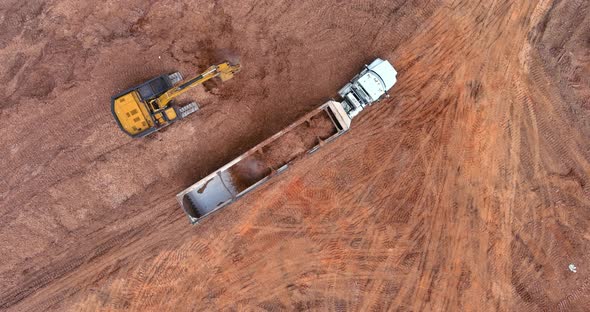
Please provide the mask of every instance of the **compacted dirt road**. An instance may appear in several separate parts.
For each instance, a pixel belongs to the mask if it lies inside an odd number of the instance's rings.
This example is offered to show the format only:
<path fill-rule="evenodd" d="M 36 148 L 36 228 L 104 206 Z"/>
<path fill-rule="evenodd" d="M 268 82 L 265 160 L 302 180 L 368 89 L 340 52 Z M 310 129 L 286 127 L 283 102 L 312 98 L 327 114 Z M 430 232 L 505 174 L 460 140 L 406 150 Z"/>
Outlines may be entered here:
<path fill-rule="evenodd" d="M 458 1 L 222 1 L 138 1 L 4 0 L 0 5 L 0 134 L 0 258 L 0 310 L 19 311 L 55 310 L 174 311 L 239 310 L 428 311 L 585 311 L 590 304 L 590 1 Z M 190 226 L 173 195 L 325 102 L 366 63 L 377 57 L 389 59 L 400 73 L 389 98 L 360 114 L 349 133 L 299 163 L 266 185 L 194 227 Z M 201 103 L 202 110 L 163 132 L 135 141 L 120 132 L 109 110 L 110 96 L 160 73 L 179 70 L 187 75 L 229 58 L 241 60 L 244 70 L 225 84 L 209 84 L 188 94 Z"/>

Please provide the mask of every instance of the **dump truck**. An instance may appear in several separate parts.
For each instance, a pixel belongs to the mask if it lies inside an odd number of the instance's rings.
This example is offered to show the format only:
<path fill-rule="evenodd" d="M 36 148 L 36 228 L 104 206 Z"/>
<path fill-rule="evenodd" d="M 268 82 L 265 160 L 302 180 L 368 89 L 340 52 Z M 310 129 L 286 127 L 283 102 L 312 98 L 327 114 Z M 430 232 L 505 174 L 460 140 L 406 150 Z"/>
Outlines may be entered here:
<path fill-rule="evenodd" d="M 254 147 L 222 167 L 203 178 L 177 195 L 177 200 L 181 207 L 187 215 L 191 223 L 196 224 L 205 217 L 235 201 L 293 165 L 295 161 L 318 150 L 322 146 L 333 141 L 345 133 L 350 129 L 352 119 L 362 110 L 387 96 L 387 91 L 391 89 L 396 82 L 397 72 L 389 62 L 378 58 L 367 66 L 338 92 L 341 101 L 330 100 L 313 110 L 284 129 Z"/>
<path fill-rule="evenodd" d="M 122 131 L 134 138 L 144 137 L 190 115 L 200 109 L 195 101 L 181 107 L 173 106 L 173 100 L 190 89 L 216 77 L 220 77 L 223 82 L 230 79 L 241 69 L 239 64 L 232 65 L 228 62 L 211 66 L 204 72 L 184 81 L 180 71 L 167 75 L 161 75 L 112 97 L 111 102 L 111 109 L 117 123 Z"/>

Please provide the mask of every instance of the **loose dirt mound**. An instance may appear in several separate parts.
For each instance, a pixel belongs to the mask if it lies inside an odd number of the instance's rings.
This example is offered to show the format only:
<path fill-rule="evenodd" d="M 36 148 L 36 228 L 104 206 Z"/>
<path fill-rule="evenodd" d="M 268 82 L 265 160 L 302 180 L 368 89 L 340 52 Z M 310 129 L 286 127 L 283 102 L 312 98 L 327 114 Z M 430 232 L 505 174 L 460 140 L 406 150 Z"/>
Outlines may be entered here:
<path fill-rule="evenodd" d="M 1 142 L 0 217 L 0 309 L 16 311 L 41 310 L 358 310 L 585 311 L 590 304 L 590 142 L 590 3 L 586 1 L 271 1 L 108 1 L 101 3 L 68 0 L 28 1 L 5 0 L 0 3 L 0 94 Z M 197 226 L 192 228 L 174 198 L 176 193 L 281 129 L 329 98 L 367 63 L 377 56 L 391 60 L 400 73 L 391 97 L 356 117 L 350 132 Z M 131 140 L 118 129 L 109 111 L 110 96 L 156 75 L 177 70 L 189 75 L 225 58 L 239 56 L 244 68 L 233 80 L 193 91 L 183 100 L 196 99 L 203 108 L 188 119 L 143 140 Z"/>

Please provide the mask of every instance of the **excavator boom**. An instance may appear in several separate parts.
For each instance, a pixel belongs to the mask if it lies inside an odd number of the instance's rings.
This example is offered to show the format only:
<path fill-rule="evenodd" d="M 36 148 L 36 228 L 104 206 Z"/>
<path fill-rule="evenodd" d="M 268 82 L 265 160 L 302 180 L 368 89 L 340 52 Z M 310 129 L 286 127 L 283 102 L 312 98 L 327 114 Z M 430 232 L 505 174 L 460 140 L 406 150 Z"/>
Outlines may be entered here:
<path fill-rule="evenodd" d="M 170 101 L 189 90 L 193 87 L 202 84 L 207 81 L 218 76 L 224 81 L 231 79 L 240 69 L 240 64 L 232 65 L 227 62 L 209 67 L 206 71 L 195 77 L 188 80 L 180 85 L 169 90 L 163 94 L 156 100 L 159 108 L 163 108 L 167 106 Z"/>

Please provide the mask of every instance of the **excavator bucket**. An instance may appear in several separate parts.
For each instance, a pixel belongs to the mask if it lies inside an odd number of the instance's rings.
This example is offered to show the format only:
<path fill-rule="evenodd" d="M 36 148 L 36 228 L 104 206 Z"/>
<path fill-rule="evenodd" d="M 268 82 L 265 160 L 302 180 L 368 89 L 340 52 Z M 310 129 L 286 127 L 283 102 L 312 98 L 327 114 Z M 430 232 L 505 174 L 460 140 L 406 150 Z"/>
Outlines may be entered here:
<path fill-rule="evenodd" d="M 236 65 L 232 65 L 226 62 L 219 65 L 218 69 L 220 73 L 219 76 L 222 81 L 226 81 L 233 78 L 235 73 L 239 72 L 241 69 L 241 65 L 237 64 Z"/>

